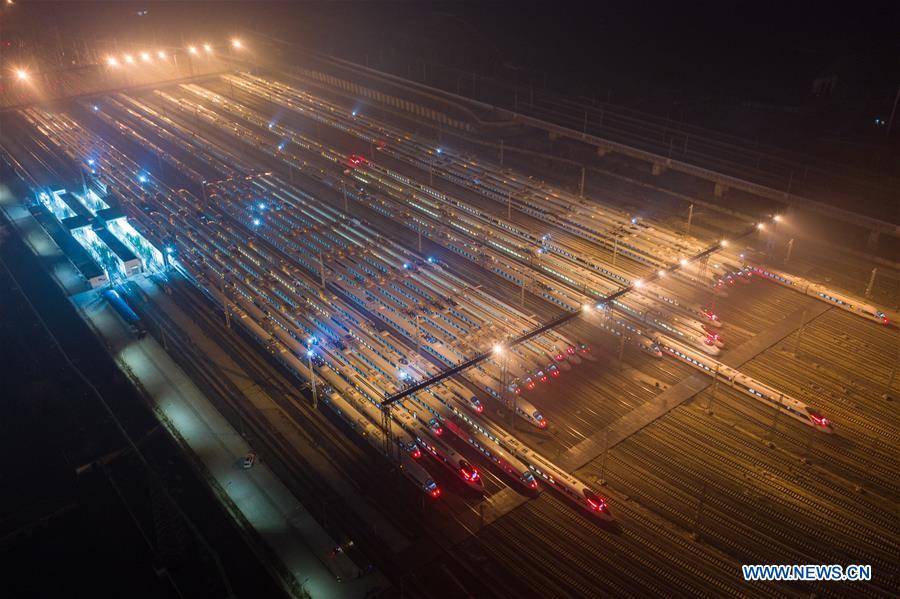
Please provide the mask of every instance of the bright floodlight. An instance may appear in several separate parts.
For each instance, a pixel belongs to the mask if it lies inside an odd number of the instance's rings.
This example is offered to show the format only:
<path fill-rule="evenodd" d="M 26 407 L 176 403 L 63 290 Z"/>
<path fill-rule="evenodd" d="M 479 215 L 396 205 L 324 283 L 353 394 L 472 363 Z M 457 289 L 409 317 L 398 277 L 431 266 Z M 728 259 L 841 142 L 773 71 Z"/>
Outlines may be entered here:
<path fill-rule="evenodd" d="M 504 349 L 503 345 L 498 343 L 493 346 L 493 353 L 497 355 L 501 355 L 504 351 Z"/>
<path fill-rule="evenodd" d="M 26 70 L 22 69 L 17 69 L 16 72 L 16 76 L 18 80 L 23 81 L 24 81 L 28 80 L 29 76 L 28 72 Z"/>
<path fill-rule="evenodd" d="M 642 280 L 639 279 L 634 281 L 633 285 L 635 288 L 639 288 L 643 287 L 644 283 Z"/>
<path fill-rule="evenodd" d="M 107 64 L 110 66 L 114 66 L 112 67 L 118 66 L 119 62 L 118 61 L 115 57 L 108 57 L 107 60 Z"/>
<path fill-rule="evenodd" d="M 590 311 L 592 307 L 590 304 L 585 303 L 582 307 L 583 311 L 586 312 Z"/>
<path fill-rule="evenodd" d="M 212 47 L 210 44 L 206 43 L 207 44 L 203 44 L 203 48 L 207 53 L 211 53 L 212 51 Z"/>
<path fill-rule="evenodd" d="M 238 39 L 233 39 L 231 43 L 234 48 L 239 49 L 243 48 L 242 42 Z"/>
<path fill-rule="evenodd" d="M 764 224 L 760 222 L 761 223 L 757 223 L 756 228 L 761 231 L 765 230 L 765 226 Z"/>
<path fill-rule="evenodd" d="M 661 277 L 665 277 L 666 275 L 666 271 L 662 269 L 661 268 L 658 272 L 658 276 Z"/>
<path fill-rule="evenodd" d="M 682 267 L 686 267 L 689 263 L 687 259 L 685 258 L 681 258 L 679 262 Z"/>
<path fill-rule="evenodd" d="M 720 241 L 720 246 L 723 247 L 728 247 L 728 241 L 723 239 L 723 240 Z"/>
<path fill-rule="evenodd" d="M 161 50 L 157 52 L 157 57 L 160 59 L 165 59 L 166 57 L 166 53 L 163 51 Z"/>
<path fill-rule="evenodd" d="M 190 46 L 188 49 L 189 53 L 192 54 L 196 55 L 198 51 L 196 47 L 194 46 Z"/>
<path fill-rule="evenodd" d="M 782 219 L 781 215 L 777 215 L 777 214 L 773 216 L 773 220 L 777 223 L 782 221 Z"/>
<path fill-rule="evenodd" d="M 150 54 L 147 52 L 142 52 L 141 55 L 142 60 L 146 62 L 150 62 L 151 58 Z"/>
<path fill-rule="evenodd" d="M 124 54 L 124 61 L 129 64 L 133 64 L 134 63 L 134 59 L 133 58 L 130 54 L 126 54 L 125 56 Z"/>

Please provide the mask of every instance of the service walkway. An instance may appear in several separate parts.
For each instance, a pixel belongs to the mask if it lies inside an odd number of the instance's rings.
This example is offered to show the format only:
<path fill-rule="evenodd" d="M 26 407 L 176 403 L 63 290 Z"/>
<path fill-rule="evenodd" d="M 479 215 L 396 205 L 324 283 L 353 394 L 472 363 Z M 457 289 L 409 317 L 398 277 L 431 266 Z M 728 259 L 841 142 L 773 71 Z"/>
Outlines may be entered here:
<path fill-rule="evenodd" d="M 614 446 L 710 386 L 713 378 L 696 371 L 686 379 L 671 387 L 596 433 L 580 442 L 561 454 L 557 462 L 560 467 L 569 471 L 575 471 L 600 456 L 605 450 Z M 801 326 L 804 316 L 809 323 L 832 307 L 818 300 L 809 300 L 803 307 L 729 352 L 720 360 L 725 364 L 734 368 L 738 368 L 764 351 L 788 336 Z M 755 401 L 747 396 L 746 401 Z"/>
<path fill-rule="evenodd" d="M 97 291 L 86 291 L 71 298 L 83 317 L 106 342 L 111 353 L 121 368 L 139 383 L 156 404 L 157 414 L 177 439 L 186 445 L 203 464 L 213 487 L 226 506 L 236 508 L 240 519 L 251 525 L 279 558 L 296 581 L 296 587 L 305 589 L 312 597 L 363 597 L 368 593 L 388 586 L 387 581 L 376 571 L 356 579 L 356 566 L 342 554 L 330 559 L 331 550 L 337 545 L 264 463 L 259 463 L 249 470 L 242 469 L 241 460 L 252 450 L 244 439 L 215 408 L 183 371 L 150 336 L 137 341 Z"/>

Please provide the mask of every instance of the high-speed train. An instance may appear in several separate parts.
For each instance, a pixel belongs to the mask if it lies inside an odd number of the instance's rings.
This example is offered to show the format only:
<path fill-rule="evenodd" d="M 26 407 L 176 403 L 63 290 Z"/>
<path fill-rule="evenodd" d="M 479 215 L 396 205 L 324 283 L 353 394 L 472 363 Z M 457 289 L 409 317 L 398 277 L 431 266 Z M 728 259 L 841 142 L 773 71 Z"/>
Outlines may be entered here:
<path fill-rule="evenodd" d="M 878 308 L 863 301 L 845 294 L 840 294 L 825 287 L 797 276 L 773 269 L 769 267 L 754 266 L 747 267 L 765 279 L 785 286 L 801 293 L 821 300 L 862 317 L 884 325 L 889 325 L 890 321 L 886 314 Z"/>
<path fill-rule="evenodd" d="M 779 409 L 788 416 L 820 431 L 828 433 L 834 433 L 831 421 L 818 411 L 797 399 L 776 390 L 726 365 L 693 351 L 670 338 L 661 338 L 660 343 L 662 351 L 702 370 L 708 375 L 774 408 Z"/>
<path fill-rule="evenodd" d="M 245 232 L 241 227 L 252 231 L 255 224 L 239 220 L 240 225 L 229 225 L 227 229 L 221 229 L 228 217 L 217 213 L 215 221 L 210 224 L 185 216 L 183 225 L 179 217 L 181 213 L 174 210 L 168 218 L 169 225 L 179 231 L 178 250 L 185 263 L 191 262 L 198 276 L 212 289 L 218 288 L 215 282 L 232 278 L 227 290 L 236 297 L 227 298 L 224 291 L 217 297 L 221 303 L 231 304 L 232 314 L 244 313 L 241 321 L 252 327 L 255 335 L 263 343 L 289 359 L 294 369 L 302 373 L 308 367 L 296 358 L 298 339 L 291 340 L 281 334 L 276 341 L 267 329 L 275 325 L 279 327 L 296 326 L 286 312 L 289 308 L 321 297 L 305 297 L 285 283 L 274 284 L 269 278 L 289 275 L 289 271 L 269 266 L 278 264 L 279 253 L 260 239 L 264 237 L 278 249 L 288 241 L 263 231 L 257 232 L 252 244 L 240 245 Z M 531 455 L 525 446 L 521 446 L 515 455 L 534 474 L 548 482 L 555 488 L 584 507 L 608 519 L 609 513 L 606 502 L 588 487 L 538 455 Z M 327 334 L 320 323 L 328 321 L 328 326 L 336 326 L 330 320 L 342 309 L 337 302 L 332 308 L 325 307 L 326 314 L 316 307 L 319 317 L 312 313 L 305 323 L 307 334 L 314 327 L 319 334 Z M 361 360 L 365 357 L 378 363 L 380 368 L 388 370 L 388 364 L 380 362 L 371 352 L 361 350 L 356 354 L 348 355 L 348 360 Z M 186 229 L 204 231 L 198 244 L 203 243 L 203 248 L 193 251 Z M 431 434 L 424 430 L 419 440 L 437 450 L 438 442 L 430 443 Z M 217 270 L 217 278 L 207 279 L 202 273 L 206 264 Z M 463 477 L 480 480 L 477 469 L 473 467 L 462 471 Z M 579 344 L 570 346 L 573 353 L 587 354 L 589 347 Z M 342 411 L 352 419 L 351 410 L 357 410 L 356 406 L 348 404 Z M 326 370 L 332 368 L 331 363 L 317 363 L 315 367 Z M 174 206 L 177 202 L 168 197 L 158 200 Z M 124 172 L 135 172 L 131 166 L 119 167 Z M 461 468 L 472 465 L 457 460 L 456 465 Z M 441 451 L 445 460 L 453 457 L 450 452 Z M 129 191 L 141 198 L 139 187 Z M 354 377 L 349 369 L 341 376 Z M 423 490 L 428 491 L 427 480 L 423 480 Z M 341 312 L 348 318 L 352 318 L 348 312 Z M 513 441 L 507 439 L 506 443 L 512 446 Z M 284 349 L 289 344 L 293 351 Z"/>

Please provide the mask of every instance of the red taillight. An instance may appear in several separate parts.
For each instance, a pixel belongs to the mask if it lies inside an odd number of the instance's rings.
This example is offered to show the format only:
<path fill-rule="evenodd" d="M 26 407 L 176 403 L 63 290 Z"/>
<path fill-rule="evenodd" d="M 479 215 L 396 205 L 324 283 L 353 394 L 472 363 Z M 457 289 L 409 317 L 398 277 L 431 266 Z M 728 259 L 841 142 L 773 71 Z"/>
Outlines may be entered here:
<path fill-rule="evenodd" d="M 484 409 L 483 405 L 480 405 L 480 404 L 475 407 L 476 412 L 481 413 L 482 413 Z M 517 392 L 518 394 L 518 389 Z"/>
<path fill-rule="evenodd" d="M 555 358 L 557 361 L 561 361 L 564 359 L 564 355 L 562 353 L 558 353 Z"/>
<path fill-rule="evenodd" d="M 417 459 L 421 457 L 421 453 L 419 449 L 417 448 L 413 448 L 415 449 L 411 452 L 411 457 L 412 455 L 413 459 Z"/>
<path fill-rule="evenodd" d="M 536 480 L 533 480 L 533 478 L 529 484 L 529 487 L 532 489 L 536 489 L 538 485 L 537 484 Z"/>
<path fill-rule="evenodd" d="M 527 385 L 528 389 L 534 389 L 535 387 L 535 383 L 533 382 L 529 382 Z"/>
<path fill-rule="evenodd" d="M 515 394 L 518 395 L 522 394 L 521 393 L 521 389 L 520 388 L 516 388 L 515 390 Z"/>
<path fill-rule="evenodd" d="M 576 350 L 575 347 L 571 346 L 567 348 L 567 352 L 570 354 L 575 354 Z"/>
<path fill-rule="evenodd" d="M 441 492 L 439 487 L 438 489 L 437 487 L 431 491 L 430 495 L 435 498 L 440 496 Z"/>
<path fill-rule="evenodd" d="M 544 375 L 539 378 L 540 382 L 547 382 L 548 378 L 546 375 Z"/>
<path fill-rule="evenodd" d="M 890 320 L 886 317 L 883 317 L 882 320 L 882 324 L 886 326 L 889 325 Z"/>
<path fill-rule="evenodd" d="M 552 376 L 556 377 L 559 376 L 560 372 L 561 371 L 555 370 L 553 371 L 551 371 Z"/>
<path fill-rule="evenodd" d="M 547 421 L 545 420 L 541 420 L 539 423 L 539 427 L 542 428 L 542 429 L 547 427 Z"/>
<path fill-rule="evenodd" d="M 820 417 L 811 414 L 810 416 L 815 423 L 821 426 L 828 426 L 830 425 L 830 421 L 825 417 Z"/>

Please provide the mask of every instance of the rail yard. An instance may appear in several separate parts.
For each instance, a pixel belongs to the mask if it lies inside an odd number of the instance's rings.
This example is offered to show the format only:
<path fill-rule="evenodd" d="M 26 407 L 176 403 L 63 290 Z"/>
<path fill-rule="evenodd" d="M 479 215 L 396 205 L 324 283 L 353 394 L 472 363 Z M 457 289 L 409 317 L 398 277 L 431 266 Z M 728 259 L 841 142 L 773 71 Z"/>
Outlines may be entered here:
<path fill-rule="evenodd" d="M 296 495 L 336 538 L 354 540 L 340 547 L 359 567 L 370 566 L 409 596 L 504 596 L 516 591 L 525 596 L 895 596 L 900 588 L 900 441 L 896 273 L 882 272 L 879 286 L 865 291 L 846 285 L 841 270 L 871 268 L 860 256 L 822 258 L 835 273 L 826 279 L 772 255 L 795 214 L 777 211 L 686 230 L 663 212 L 624 210 L 614 191 L 593 187 L 580 194 L 447 138 L 437 141 L 408 114 L 399 116 L 355 100 L 338 84 L 256 68 L 18 109 L 2 115 L 6 174 L 21 177 L 29 192 L 17 201 L 76 239 L 99 269 L 80 271 L 112 306 L 137 342 L 162 344 L 232 420 L 253 429 L 254 448 Z M 749 583 L 740 578 L 740 564 L 870 564 L 875 575 L 866 583 Z M 233 360 L 312 444 L 303 448 L 267 433 L 260 405 L 227 380 L 222 360 L 205 359 L 215 348 Z M 304 453 L 321 451 L 346 480 L 336 489 Z M 405 542 L 394 546 L 370 521 L 371 509 Z M 164 288 L 163 302 L 147 294 Z"/>

